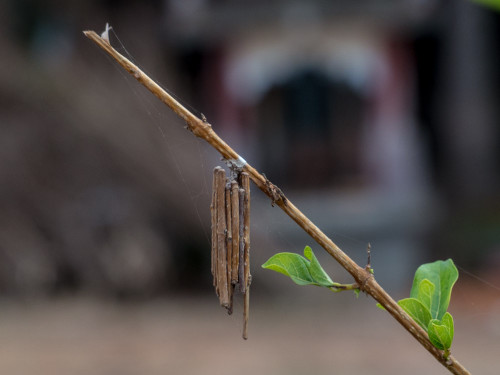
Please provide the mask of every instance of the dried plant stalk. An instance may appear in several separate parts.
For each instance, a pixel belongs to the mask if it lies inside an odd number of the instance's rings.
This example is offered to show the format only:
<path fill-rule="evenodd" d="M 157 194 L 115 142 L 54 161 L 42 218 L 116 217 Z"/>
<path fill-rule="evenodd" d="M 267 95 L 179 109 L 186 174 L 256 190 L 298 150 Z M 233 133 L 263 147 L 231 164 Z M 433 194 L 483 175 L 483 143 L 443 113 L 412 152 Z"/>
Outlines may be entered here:
<path fill-rule="evenodd" d="M 244 215 L 243 231 L 244 235 L 244 258 L 243 262 L 244 266 L 244 280 L 245 288 L 248 288 L 250 283 L 250 179 L 248 173 L 242 171 L 241 176 L 241 185 L 245 192 L 244 197 L 244 207 L 243 211 Z"/>
<path fill-rule="evenodd" d="M 212 201 L 210 206 L 211 216 L 211 229 L 212 233 L 211 238 L 211 271 L 213 278 L 213 285 L 215 289 L 217 295 L 219 296 L 217 281 L 217 233 L 217 214 L 216 210 L 217 206 L 216 185 L 216 179 L 217 171 L 221 167 L 216 167 L 213 172 L 212 197 Z"/>
<path fill-rule="evenodd" d="M 244 239 L 244 200 L 245 192 L 243 188 L 239 188 L 238 192 L 239 206 L 239 259 L 238 268 L 239 288 L 241 293 L 245 293 L 246 287 L 244 280 L 245 280 L 244 259 L 245 240 Z"/>
<path fill-rule="evenodd" d="M 243 336 L 244 340 L 248 338 L 248 326 L 250 306 L 250 285 L 251 281 L 250 268 L 250 179 L 248 173 L 242 172 L 240 176 L 241 180 L 241 185 L 244 191 L 244 195 L 243 204 L 244 204 L 243 213 L 244 223 L 243 221 L 244 245 L 244 257 L 242 262 L 244 267 L 244 277 L 242 281 L 245 287 L 244 302 Z"/>
<path fill-rule="evenodd" d="M 216 231 L 217 239 L 217 283 L 219 291 L 219 298 L 221 306 L 229 308 L 229 294 L 227 284 L 227 268 L 226 235 L 227 229 L 226 225 L 225 196 L 225 184 L 226 176 L 225 171 L 221 168 L 216 169 L 216 197 L 217 227 Z"/>
<path fill-rule="evenodd" d="M 239 231 L 240 227 L 239 222 L 239 189 L 237 181 L 231 181 L 231 210 L 232 232 L 232 241 L 233 247 L 231 263 L 231 283 L 234 285 L 238 283 L 238 276 L 239 254 Z"/>
<path fill-rule="evenodd" d="M 246 290 L 244 296 L 244 302 L 243 323 L 243 330 L 242 335 L 243 339 L 247 340 L 248 338 L 248 324 L 249 320 L 250 304 L 250 285 L 246 285 Z"/>
<path fill-rule="evenodd" d="M 226 266 L 227 274 L 226 285 L 228 292 L 229 304 L 228 309 L 228 313 L 231 314 L 233 305 L 233 293 L 234 287 L 231 282 L 232 270 L 232 255 L 233 251 L 232 230 L 232 221 L 231 198 L 231 187 L 229 183 L 226 183 L 225 188 L 225 206 L 226 228 Z"/>
<path fill-rule="evenodd" d="M 228 279 L 231 280 L 232 268 L 231 269 L 232 263 L 232 252 L 233 248 L 232 235 L 232 222 L 231 199 L 231 190 L 230 186 L 226 184 L 225 191 L 225 209 L 227 234 L 226 237 L 227 259 L 227 269 Z"/>

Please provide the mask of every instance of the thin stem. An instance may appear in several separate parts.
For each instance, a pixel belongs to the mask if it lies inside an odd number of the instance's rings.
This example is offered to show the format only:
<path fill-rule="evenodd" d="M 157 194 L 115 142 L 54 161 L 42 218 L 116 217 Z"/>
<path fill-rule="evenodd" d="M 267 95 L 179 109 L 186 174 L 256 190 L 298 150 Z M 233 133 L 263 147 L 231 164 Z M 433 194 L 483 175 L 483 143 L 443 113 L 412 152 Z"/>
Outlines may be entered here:
<path fill-rule="evenodd" d="M 231 191 L 230 184 L 226 183 L 225 190 L 226 226 L 227 230 L 226 237 L 226 253 L 227 281 L 226 279 L 229 298 L 229 306 L 227 310 L 228 314 L 232 314 L 233 306 L 234 284 L 231 283 L 232 269 L 232 254 L 233 250 L 232 231 L 231 199 Z"/>
<path fill-rule="evenodd" d="M 250 199 L 250 181 L 248 173 L 242 172 L 240 175 L 241 185 L 244 191 L 243 208 L 243 223 L 239 223 L 243 225 L 244 256 L 242 261 L 244 268 L 244 278 L 240 282 L 244 283 L 245 288 L 244 297 L 244 310 L 243 333 L 243 338 L 248 339 L 248 326 L 250 306 L 250 286 L 251 282 L 250 267 Z"/>
<path fill-rule="evenodd" d="M 360 289 L 358 284 L 357 283 L 347 284 L 335 283 L 335 282 L 330 286 L 327 287 L 334 292 L 349 291 L 354 290 L 358 290 Z"/>
<path fill-rule="evenodd" d="M 244 304 L 243 325 L 243 330 L 242 335 L 243 339 L 247 340 L 248 338 L 248 324 L 249 320 L 250 304 L 250 284 L 246 286 L 246 288 L 244 296 Z"/>
<path fill-rule="evenodd" d="M 238 283 L 238 277 L 239 255 L 239 230 L 240 226 L 239 221 L 239 189 L 238 184 L 234 179 L 231 183 L 231 211 L 232 231 L 233 253 L 232 251 L 231 267 L 232 271 L 231 276 L 231 283 L 234 285 Z"/>
<path fill-rule="evenodd" d="M 226 241 L 227 229 L 225 193 L 226 177 L 225 169 L 220 168 L 215 168 L 215 176 L 216 212 L 217 216 L 216 223 L 217 249 L 217 282 L 219 293 L 220 305 L 228 309 L 230 308 L 230 301 L 228 285 L 227 262 L 227 252 Z"/>
<path fill-rule="evenodd" d="M 271 198 L 273 204 L 277 205 L 336 260 L 346 271 L 350 273 L 361 290 L 370 295 L 378 302 L 423 346 L 442 364 L 452 373 L 457 375 L 470 374 L 460 363 L 451 356 L 445 358 L 444 353 L 433 346 L 429 340 L 426 332 L 393 300 L 377 282 L 369 271 L 359 266 L 349 257 L 296 207 L 285 196 L 282 191 L 254 168 L 247 163 L 214 132 L 210 124 L 204 119 L 199 119 L 179 103 L 135 65 L 115 50 L 108 42 L 93 31 L 84 31 L 84 34 L 109 54 L 127 71 L 186 122 L 188 128 L 194 135 L 203 139 L 213 147 L 227 160 L 241 165 L 241 169 L 247 173 L 258 188 Z"/>
<path fill-rule="evenodd" d="M 211 227 L 212 231 L 211 238 L 211 272 L 213 276 L 213 285 L 216 291 L 216 293 L 219 297 L 219 293 L 217 279 L 217 266 L 218 262 L 217 257 L 217 206 L 216 181 L 217 169 L 214 169 L 213 183 L 212 188 L 212 199 L 210 207 L 211 215 Z"/>

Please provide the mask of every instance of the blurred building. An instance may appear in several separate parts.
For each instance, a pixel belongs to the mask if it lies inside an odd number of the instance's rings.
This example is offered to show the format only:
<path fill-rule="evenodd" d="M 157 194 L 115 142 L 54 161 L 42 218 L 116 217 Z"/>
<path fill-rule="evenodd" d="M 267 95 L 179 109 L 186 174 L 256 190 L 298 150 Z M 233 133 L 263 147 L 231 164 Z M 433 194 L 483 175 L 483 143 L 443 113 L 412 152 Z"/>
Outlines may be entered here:
<path fill-rule="evenodd" d="M 191 3 L 166 1 L 166 39 L 180 46 L 179 66 L 187 76 L 199 77 L 192 87 L 193 97 L 200 93 L 205 99 L 201 104 L 218 130 L 275 182 L 293 194 L 293 201 L 307 210 L 325 232 L 340 232 L 356 238 L 369 238 L 383 255 L 381 260 L 382 274 L 391 282 L 408 273 L 423 259 L 452 256 L 461 260 L 471 260 L 463 246 L 442 249 L 436 254 L 428 254 L 433 245 L 446 246 L 446 241 L 434 237 L 452 207 L 479 207 L 491 198 L 496 200 L 498 185 L 498 113 L 490 98 L 498 98 L 498 68 L 488 62 L 496 58 L 496 38 L 487 35 L 498 34 L 498 16 L 474 4 L 465 2 L 423 1 L 354 3 L 347 1 L 302 1 L 220 2 L 202 1 Z M 482 236 L 472 230 L 468 233 L 473 239 Z M 295 231 L 286 235 L 293 239 Z"/>

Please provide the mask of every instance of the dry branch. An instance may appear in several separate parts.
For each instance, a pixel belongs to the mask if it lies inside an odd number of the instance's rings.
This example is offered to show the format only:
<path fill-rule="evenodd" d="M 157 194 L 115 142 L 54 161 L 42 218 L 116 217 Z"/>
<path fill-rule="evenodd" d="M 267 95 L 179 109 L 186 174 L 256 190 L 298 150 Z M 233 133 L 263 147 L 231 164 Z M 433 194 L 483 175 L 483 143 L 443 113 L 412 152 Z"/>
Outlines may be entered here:
<path fill-rule="evenodd" d="M 248 173 L 244 172 L 241 175 L 241 184 L 244 191 L 244 209 L 243 207 L 244 215 L 243 229 L 244 237 L 244 278 L 243 282 L 246 288 L 248 288 L 250 284 L 250 181 Z"/>
<path fill-rule="evenodd" d="M 135 65 L 115 50 L 108 41 L 102 38 L 93 31 L 84 31 L 85 35 L 113 57 L 120 65 L 185 121 L 189 129 L 194 135 L 203 139 L 216 149 L 226 160 L 241 164 L 242 169 L 247 172 L 257 187 L 270 197 L 273 203 L 277 205 L 320 245 L 345 269 L 350 273 L 362 291 L 370 295 L 377 301 L 422 345 L 442 364 L 453 374 L 470 374 L 460 363 L 451 356 L 446 359 L 441 351 L 434 347 L 429 340 L 426 332 L 412 319 L 400 307 L 383 289 L 375 280 L 372 274 L 364 268 L 359 266 L 349 257 L 296 207 L 286 198 L 279 188 L 274 185 L 263 175 L 247 163 L 215 133 L 209 123 L 198 118 L 186 109 Z"/>
<path fill-rule="evenodd" d="M 238 189 L 239 212 L 239 256 L 238 275 L 240 292 L 245 294 L 246 286 L 244 282 L 245 277 L 244 268 L 244 254 L 245 248 L 244 225 L 244 199 L 245 193 L 244 189 L 240 188 Z"/>
<path fill-rule="evenodd" d="M 232 231 L 232 221 L 231 198 L 231 189 L 230 184 L 226 183 L 225 190 L 225 212 L 227 232 L 226 235 L 226 258 L 227 276 L 226 283 L 228 291 L 229 302 L 228 311 L 229 314 L 232 314 L 233 304 L 233 296 L 234 286 L 231 282 L 232 270 L 232 254 L 233 250 Z"/>
<path fill-rule="evenodd" d="M 248 173 L 243 172 L 240 174 L 241 184 L 244 191 L 243 200 L 243 221 L 242 225 L 243 229 L 243 240 L 244 246 L 243 259 L 241 262 L 244 268 L 243 278 L 240 282 L 244 284 L 245 291 L 244 298 L 244 311 L 243 334 L 243 338 L 247 340 L 248 334 L 248 326 L 250 306 L 250 285 L 251 281 L 250 268 L 250 179 Z"/>
<path fill-rule="evenodd" d="M 217 282 L 219 293 L 220 302 L 221 306 L 229 309 L 230 304 L 227 277 L 227 262 L 226 239 L 227 228 L 226 217 L 225 192 L 226 172 L 221 168 L 215 168 L 216 173 L 215 177 L 216 181 L 215 185 L 217 222 L 216 228 L 217 248 Z"/>
<path fill-rule="evenodd" d="M 237 181 L 231 181 L 231 204 L 232 226 L 232 237 L 233 249 L 231 263 L 231 268 L 232 272 L 231 275 L 231 281 L 233 285 L 238 284 L 238 276 L 239 254 L 239 227 L 240 229 L 239 220 L 239 189 Z"/>
<path fill-rule="evenodd" d="M 213 278 L 213 285 L 216 291 L 216 294 L 219 296 L 217 281 L 217 214 L 216 210 L 217 206 L 216 190 L 216 184 L 217 166 L 213 172 L 212 197 L 210 208 L 211 212 L 211 228 L 212 232 L 211 239 L 211 271 Z"/>

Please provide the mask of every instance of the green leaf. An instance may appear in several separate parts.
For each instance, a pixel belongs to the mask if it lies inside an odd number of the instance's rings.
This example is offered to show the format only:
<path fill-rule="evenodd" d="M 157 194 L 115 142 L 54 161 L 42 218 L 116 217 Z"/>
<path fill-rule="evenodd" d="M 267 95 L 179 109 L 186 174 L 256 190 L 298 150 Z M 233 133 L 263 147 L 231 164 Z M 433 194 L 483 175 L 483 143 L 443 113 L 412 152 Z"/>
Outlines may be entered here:
<path fill-rule="evenodd" d="M 312 250 L 309 246 L 306 246 L 304 250 L 304 255 L 310 262 L 309 267 L 309 271 L 312 277 L 316 284 L 323 286 L 330 286 L 334 284 L 334 283 L 328 275 L 321 266 L 314 254 Z"/>
<path fill-rule="evenodd" d="M 428 331 L 429 338 L 433 345 L 439 349 L 447 351 L 451 346 L 453 340 L 454 332 L 454 325 L 452 316 L 448 313 L 445 313 L 441 321 L 436 319 L 432 319 L 429 323 L 427 331 Z"/>
<path fill-rule="evenodd" d="M 261 266 L 264 268 L 276 271 L 290 277 L 297 285 L 309 285 L 315 283 L 309 271 L 309 262 L 298 254 L 286 252 L 282 252 L 274 255 L 266 262 Z"/>
<path fill-rule="evenodd" d="M 276 271 L 290 277 L 297 285 L 314 285 L 326 287 L 332 287 L 336 285 L 331 279 L 321 266 L 310 247 L 306 246 L 304 250 L 305 258 L 295 253 L 284 252 L 273 255 L 269 260 L 262 265 L 263 268 Z"/>
<path fill-rule="evenodd" d="M 432 282 L 427 279 L 423 279 L 420 283 L 417 290 L 416 297 L 428 310 L 429 312 L 432 311 L 432 307 L 433 297 L 435 289 L 435 285 Z"/>
<path fill-rule="evenodd" d="M 439 320 L 444 316 L 448 307 L 451 295 L 451 291 L 454 284 L 458 278 L 458 272 L 452 260 L 450 259 L 444 261 L 438 261 L 421 265 L 416 271 L 410 297 L 429 303 L 427 294 L 431 288 L 427 282 L 421 285 L 424 280 L 428 280 L 435 288 L 431 295 L 429 307 L 432 318 Z"/>
<path fill-rule="evenodd" d="M 454 322 L 453 318 L 451 314 L 447 312 L 443 317 L 442 322 L 444 324 L 448 327 L 450 338 L 450 343 L 449 347 L 451 347 L 451 343 L 454 337 Z"/>
<path fill-rule="evenodd" d="M 432 318 L 429 310 L 420 300 L 413 298 L 406 298 L 398 301 L 398 305 L 400 305 L 422 328 L 426 330 Z"/>

